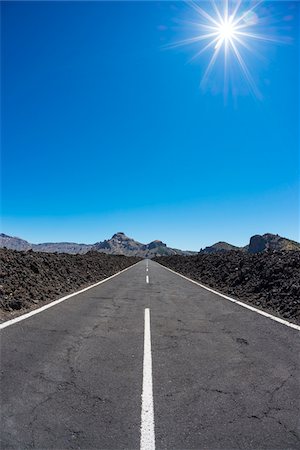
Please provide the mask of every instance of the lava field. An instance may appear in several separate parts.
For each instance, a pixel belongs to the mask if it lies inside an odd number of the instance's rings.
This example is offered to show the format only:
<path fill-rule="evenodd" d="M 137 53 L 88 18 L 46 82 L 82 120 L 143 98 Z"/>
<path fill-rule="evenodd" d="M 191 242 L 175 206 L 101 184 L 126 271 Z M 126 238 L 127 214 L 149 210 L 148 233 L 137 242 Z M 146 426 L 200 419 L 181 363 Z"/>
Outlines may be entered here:
<path fill-rule="evenodd" d="M 292 322 L 300 324 L 300 251 L 272 252 L 249 254 L 239 251 L 230 251 L 216 254 L 201 254 L 194 256 L 179 256 L 161 257 L 154 259 L 159 263 L 218 291 L 250 304 L 258 308 L 277 315 Z"/>
<path fill-rule="evenodd" d="M 139 261 L 141 258 L 109 255 L 93 251 L 82 255 L 76 255 L 52 253 L 38 253 L 31 251 L 19 251 L 4 249 L 0 249 L 0 320 L 6 320 L 16 315 L 39 306 L 92 284 L 114 274 Z"/>

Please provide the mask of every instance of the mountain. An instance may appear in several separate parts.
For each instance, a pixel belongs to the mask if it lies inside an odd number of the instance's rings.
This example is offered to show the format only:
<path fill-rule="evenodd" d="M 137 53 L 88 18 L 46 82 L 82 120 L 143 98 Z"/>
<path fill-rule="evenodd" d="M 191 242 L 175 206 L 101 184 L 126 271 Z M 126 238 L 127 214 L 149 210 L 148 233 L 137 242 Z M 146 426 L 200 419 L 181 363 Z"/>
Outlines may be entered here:
<path fill-rule="evenodd" d="M 52 253 L 56 252 L 61 253 L 78 254 L 82 254 L 86 253 L 91 250 L 93 250 L 93 245 L 85 244 L 80 244 L 69 242 L 63 242 L 59 243 L 50 243 L 32 244 L 32 250 L 39 252 L 47 252 Z"/>
<path fill-rule="evenodd" d="M 144 244 L 126 236 L 123 232 L 119 232 L 114 234 L 111 239 L 98 242 L 94 244 L 80 244 L 67 242 L 55 243 L 50 243 L 32 244 L 22 239 L 16 237 L 12 237 L 4 234 L 0 234 L 0 247 L 5 247 L 9 249 L 19 250 L 29 250 L 52 253 L 55 252 L 61 253 L 80 254 L 86 253 L 89 251 L 97 251 L 109 254 L 119 254 L 127 256 L 137 256 L 150 258 L 163 255 L 166 256 L 179 254 L 182 255 L 187 255 L 194 254 L 197 252 L 185 251 L 169 248 L 166 244 L 159 240 L 154 240 L 148 244 Z"/>
<path fill-rule="evenodd" d="M 155 240 L 147 244 L 141 243 L 127 236 L 122 232 L 118 232 L 110 239 L 98 242 L 94 244 L 81 244 L 69 242 L 50 243 L 32 244 L 27 241 L 17 237 L 13 237 L 2 233 L 0 235 L 0 248 L 4 247 L 15 250 L 24 251 L 31 250 L 36 251 L 54 253 L 52 252 L 75 254 L 82 254 L 91 251 L 97 251 L 109 254 L 119 254 L 127 256 L 135 256 L 151 258 L 158 256 L 185 255 L 192 255 L 198 252 L 186 251 L 169 247 L 160 240 Z M 267 251 L 277 251 L 300 250 L 300 244 L 292 240 L 273 234 L 268 233 L 263 235 L 256 235 L 251 237 L 249 244 L 244 247 L 237 247 L 225 242 L 219 242 L 200 250 L 200 254 L 220 253 L 230 251 L 242 251 L 252 253 Z"/>
<path fill-rule="evenodd" d="M 111 239 L 100 242 L 94 244 L 94 249 L 105 253 L 114 254 L 121 254 L 125 255 L 132 254 L 136 255 L 139 251 L 144 250 L 146 246 L 128 237 L 122 232 L 117 232 L 119 233 L 114 234 Z"/>
<path fill-rule="evenodd" d="M 249 245 L 243 248 L 250 253 L 256 253 L 270 250 L 271 251 L 283 251 L 296 250 L 300 250 L 300 245 L 298 242 L 282 237 L 278 235 L 268 233 L 263 235 L 255 235 L 251 237 Z"/>
<path fill-rule="evenodd" d="M 36 251 L 53 253 L 56 252 L 61 253 L 80 254 L 85 253 L 90 250 L 92 250 L 93 245 L 81 244 L 64 242 L 58 243 L 50 243 L 32 244 L 27 241 L 17 237 L 13 237 L 2 233 L 0 235 L 0 248 L 6 247 L 6 248 L 14 250 L 23 251 L 31 250 Z"/>
<path fill-rule="evenodd" d="M 202 253 L 206 254 L 215 253 L 225 252 L 233 250 L 240 250 L 240 247 L 237 247 L 228 243 L 221 241 L 216 243 L 211 246 L 205 247 L 204 249 L 200 249 L 200 254 Z"/>
<path fill-rule="evenodd" d="M 237 251 L 241 251 L 251 253 L 258 253 L 266 251 L 279 251 L 300 250 L 300 243 L 280 236 L 269 233 L 262 235 L 255 235 L 250 238 L 249 244 L 243 247 L 237 247 L 233 245 L 229 244 L 225 242 L 219 242 L 200 250 L 199 253 L 202 254 L 217 253 L 230 251 L 234 250 Z"/>
<path fill-rule="evenodd" d="M 0 233 L 0 247 L 4 247 L 15 250 L 24 251 L 28 250 L 32 248 L 32 244 L 31 244 L 25 240 L 21 239 L 21 238 L 9 236 L 3 233 Z"/>
<path fill-rule="evenodd" d="M 100 242 L 93 245 L 93 249 L 99 251 L 111 254 L 120 254 L 128 256 L 135 256 L 151 258 L 157 256 L 163 255 L 168 256 L 179 254 L 183 255 L 193 253 L 188 251 L 176 250 L 169 247 L 168 248 L 166 244 L 159 240 L 154 240 L 148 244 L 144 244 L 126 236 L 123 232 L 119 232 L 114 234 L 111 239 Z"/>

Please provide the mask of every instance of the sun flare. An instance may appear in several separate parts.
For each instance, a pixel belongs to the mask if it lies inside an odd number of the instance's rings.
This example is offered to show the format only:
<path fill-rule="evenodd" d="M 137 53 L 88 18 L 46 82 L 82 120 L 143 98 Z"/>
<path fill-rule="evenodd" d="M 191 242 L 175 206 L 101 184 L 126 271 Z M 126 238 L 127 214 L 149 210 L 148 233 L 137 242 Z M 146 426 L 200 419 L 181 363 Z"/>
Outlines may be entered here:
<path fill-rule="evenodd" d="M 279 41 L 276 37 L 268 35 L 262 30 L 260 25 L 261 19 L 257 11 L 262 2 L 261 0 L 254 2 L 245 2 L 242 0 L 223 0 L 217 4 L 214 0 L 211 0 L 209 4 L 210 8 L 202 9 L 199 4 L 193 1 L 188 3 L 197 13 L 196 21 L 191 23 L 199 30 L 197 35 L 171 45 L 173 47 L 190 44 L 199 44 L 200 48 L 194 56 L 192 60 L 198 57 L 205 52 L 211 52 L 211 56 L 202 78 L 201 85 L 202 88 L 206 87 L 208 81 L 212 70 L 218 59 L 223 54 L 224 66 L 224 77 L 228 85 L 228 69 L 236 63 L 244 77 L 251 91 L 256 97 L 260 97 L 260 93 L 246 62 L 247 52 L 255 54 L 255 42 L 266 42 L 270 41 L 275 42 Z M 224 91 L 228 91 L 228 86 L 226 87 L 224 82 Z"/>

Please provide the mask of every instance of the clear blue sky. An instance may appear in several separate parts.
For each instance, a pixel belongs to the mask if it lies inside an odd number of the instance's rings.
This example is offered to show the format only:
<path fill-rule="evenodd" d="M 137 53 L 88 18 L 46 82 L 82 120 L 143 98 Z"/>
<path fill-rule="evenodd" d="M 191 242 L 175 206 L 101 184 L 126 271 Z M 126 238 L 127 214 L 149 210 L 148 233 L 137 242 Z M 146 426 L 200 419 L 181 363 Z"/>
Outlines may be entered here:
<path fill-rule="evenodd" d="M 299 40 L 297 34 L 299 27 L 299 2 L 267 2 L 264 8 L 271 18 L 268 27 L 280 35 L 288 35 L 292 41 L 286 45 L 270 43 L 260 48 L 264 58 L 249 58 L 249 67 L 262 94 L 262 99 L 254 98 L 236 77 L 239 91 L 225 102 L 223 92 L 210 86 L 204 91 L 199 86 L 210 52 L 188 63 L 198 46 L 165 49 L 164 45 L 190 36 L 186 20 L 193 16 L 193 11 L 186 4 L 178 2 L 2 2 L 2 231 L 34 242 L 57 241 L 95 242 L 109 237 L 119 230 L 145 243 L 159 238 L 172 247 L 195 249 L 223 240 L 239 245 L 247 243 L 250 236 L 257 233 L 273 232 L 299 240 Z M 218 62 L 214 70 L 221 73 L 223 65 Z"/>

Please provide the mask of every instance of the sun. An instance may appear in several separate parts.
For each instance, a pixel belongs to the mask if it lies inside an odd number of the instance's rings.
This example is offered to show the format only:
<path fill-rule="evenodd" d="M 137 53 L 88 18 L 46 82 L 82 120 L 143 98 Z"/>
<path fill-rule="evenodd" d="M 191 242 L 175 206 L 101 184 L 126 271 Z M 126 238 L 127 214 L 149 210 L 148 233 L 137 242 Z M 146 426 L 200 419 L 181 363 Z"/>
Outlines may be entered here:
<path fill-rule="evenodd" d="M 216 42 L 215 48 L 217 48 L 223 44 L 228 45 L 228 44 L 231 40 L 236 38 L 236 34 L 237 30 L 236 30 L 235 26 L 230 19 L 228 19 L 221 23 L 220 23 L 218 27 L 217 26 L 218 39 L 217 44 Z"/>
<path fill-rule="evenodd" d="M 221 24 L 220 23 L 219 30 L 220 39 L 224 40 L 227 39 L 227 40 L 232 38 L 235 34 L 235 28 L 233 24 L 232 24 L 230 20 L 227 20 L 227 21 Z"/>
<path fill-rule="evenodd" d="M 233 37 L 235 33 L 235 28 L 233 24 L 228 21 L 219 26 L 219 31 L 220 39 L 229 39 Z"/>
<path fill-rule="evenodd" d="M 201 87 L 205 88 L 211 72 L 217 61 L 223 53 L 224 64 L 221 65 L 224 71 L 224 78 L 228 85 L 228 69 L 232 69 L 234 61 L 239 68 L 251 91 L 256 97 L 260 97 L 261 95 L 246 62 L 245 54 L 250 52 L 255 54 L 255 45 L 258 41 L 265 42 L 278 42 L 277 38 L 263 32 L 260 26 L 261 21 L 257 10 L 262 0 L 251 2 L 245 2 L 241 0 L 223 0 L 217 4 L 214 0 L 211 0 L 205 9 L 201 8 L 198 3 L 192 1 L 187 3 L 197 12 L 196 21 L 191 23 L 198 29 L 198 34 L 188 39 L 183 40 L 169 46 L 174 47 L 190 44 L 199 44 L 200 47 L 192 59 L 198 58 L 204 52 L 211 52 L 211 56 L 202 78 Z M 229 91 L 226 87 L 224 82 L 224 91 Z"/>

